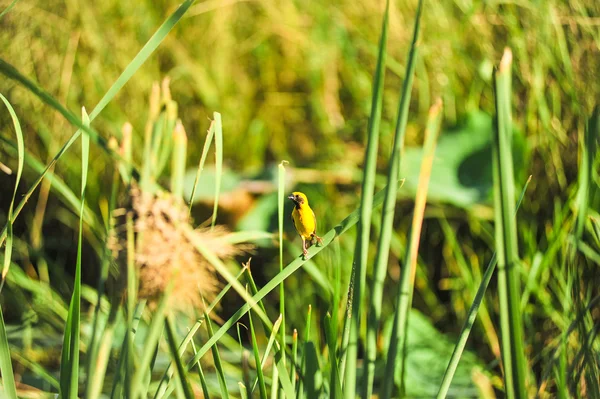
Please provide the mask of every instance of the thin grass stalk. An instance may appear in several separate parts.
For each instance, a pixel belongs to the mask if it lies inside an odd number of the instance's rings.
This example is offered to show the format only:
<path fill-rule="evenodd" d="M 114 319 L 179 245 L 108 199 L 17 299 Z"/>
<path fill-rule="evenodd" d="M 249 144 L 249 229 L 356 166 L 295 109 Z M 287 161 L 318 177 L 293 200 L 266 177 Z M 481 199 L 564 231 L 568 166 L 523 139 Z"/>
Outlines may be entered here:
<path fill-rule="evenodd" d="M 184 178 L 186 165 L 187 145 L 187 136 L 184 127 L 180 120 L 178 120 L 173 133 L 173 150 L 170 185 L 171 191 L 176 198 L 183 198 Z"/>
<path fill-rule="evenodd" d="M 327 313 L 324 321 L 325 329 L 325 336 L 327 343 L 329 355 L 330 377 L 329 389 L 331 399 L 341 398 L 343 394 L 342 388 L 339 376 L 339 371 L 336 347 L 337 337 L 335 334 L 333 327 L 333 323 L 331 315 Z"/>
<path fill-rule="evenodd" d="M 205 161 L 208 154 L 208 151 L 212 142 L 214 134 L 214 119 L 210 124 L 205 141 L 202 152 L 201 157 L 197 169 L 189 200 L 189 214 L 191 211 L 194 201 L 198 183 L 202 172 L 204 168 Z"/>
<path fill-rule="evenodd" d="M 223 368 L 219 351 L 218 346 L 214 345 L 211 349 L 216 372 L 219 383 L 222 398 L 225 399 L 229 398 L 226 380 L 225 374 Z M 206 323 L 206 326 L 209 338 L 214 337 L 214 332 L 212 327 L 212 323 L 210 320 L 209 316 L 206 312 L 204 315 Z"/>
<path fill-rule="evenodd" d="M 2 392 L 6 395 L 7 399 L 18 399 L 16 388 L 14 375 L 12 365 L 11 357 L 2 310 L 0 306 L 0 371 L 2 378 Z"/>
<path fill-rule="evenodd" d="M 305 350 L 310 340 L 311 319 L 312 309 L 312 305 L 308 305 L 307 318 L 303 348 L 304 350 L 302 354 L 301 364 L 301 368 L 300 368 L 303 373 L 306 368 L 306 352 Z M 303 391 L 303 384 L 305 375 L 301 374 L 301 377 L 296 388 L 296 397 L 303 397 L 304 392 Z"/>
<path fill-rule="evenodd" d="M 355 256 L 356 272 L 353 283 L 354 289 L 352 308 L 352 316 L 349 320 L 349 339 L 347 347 L 341 349 L 347 352 L 345 359 L 345 378 L 344 395 L 346 399 L 354 398 L 356 394 L 357 374 L 357 358 L 360 324 L 361 314 L 363 310 L 362 304 L 365 290 L 369 240 L 375 178 L 379 138 L 379 129 L 382 110 L 383 92 L 386 58 L 386 51 L 388 31 L 389 7 L 389 0 L 386 0 L 376 68 L 374 75 L 370 119 L 369 117 L 367 146 L 365 153 L 365 163 L 362 183 L 360 211 L 360 218 L 358 223 Z"/>
<path fill-rule="evenodd" d="M 210 399 L 210 395 L 209 393 L 207 384 L 206 379 L 201 366 L 200 361 L 199 362 L 198 360 L 197 365 L 198 374 L 201 385 L 202 390 L 204 399 Z M 193 340 L 191 340 L 191 344 L 194 355 L 195 353 L 196 355 L 197 351 L 195 344 Z"/>
<path fill-rule="evenodd" d="M 81 137 L 82 144 L 81 185 L 81 203 L 79 223 L 79 229 L 76 266 L 74 287 L 66 323 L 61 361 L 61 376 L 60 380 L 61 386 L 60 393 L 62 398 L 69 398 L 76 399 L 78 396 L 79 374 L 80 325 L 81 287 L 81 268 L 83 236 L 83 217 L 87 179 L 89 155 L 89 136 L 85 135 Z M 82 119 L 84 125 L 89 126 L 90 121 L 84 107 L 82 109 Z"/>
<path fill-rule="evenodd" d="M 500 64 L 495 74 L 496 104 L 496 125 L 492 149 L 494 172 L 494 190 L 496 250 L 498 254 L 498 282 L 501 322 L 502 358 L 504 369 L 506 394 L 508 398 L 521 398 L 526 397 L 526 368 L 520 307 L 517 234 L 516 223 L 514 217 L 514 179 L 512 155 L 511 82 L 512 52 L 506 48 Z"/>
<path fill-rule="evenodd" d="M 133 399 L 140 397 L 141 390 L 148 389 L 143 383 L 149 370 L 154 354 L 154 350 L 159 341 L 163 329 L 167 306 L 172 288 L 172 284 L 169 284 L 158 305 L 152 314 L 152 320 L 149 326 L 147 335 L 144 344 L 144 348 L 136 369 L 131 379 L 128 383 L 131 387 L 131 394 L 129 397 Z"/>
<path fill-rule="evenodd" d="M 251 340 L 256 367 L 257 377 L 259 389 L 260 397 L 262 399 L 267 399 L 267 392 L 262 369 L 262 365 L 255 332 L 252 317 L 252 312 L 249 312 L 248 315 L 250 328 Z"/>
<path fill-rule="evenodd" d="M 340 360 L 340 374 L 342 387 L 345 388 L 345 373 L 347 352 L 350 336 L 350 324 L 352 316 L 352 307 L 354 292 L 354 283 L 356 271 L 356 264 L 353 262 L 347 294 L 346 309 L 344 320 L 344 323 L 340 348 L 340 352 L 339 356 Z"/>
<path fill-rule="evenodd" d="M 367 328 L 366 351 L 366 365 L 364 370 L 362 389 L 362 398 L 367 399 L 372 397 L 375 369 L 375 364 L 377 353 L 377 339 L 380 322 L 384 283 L 387 270 L 398 188 L 398 183 L 401 160 L 403 150 L 416 62 L 418 51 L 417 41 L 419 36 L 420 21 L 423 0 L 420 0 L 417 7 L 413 36 L 409 52 L 405 78 L 400 96 L 392 154 L 389 161 L 386 193 L 381 218 L 381 228 L 376 255 L 370 294 L 371 295 Z"/>
<path fill-rule="evenodd" d="M 214 111 L 215 129 L 215 192 L 213 212 L 211 224 L 211 228 L 214 228 L 216 222 L 222 176 L 223 154 L 223 132 L 222 125 L 221 114 Z"/>
<path fill-rule="evenodd" d="M 439 98 L 429 111 L 428 120 L 425 135 L 424 149 L 418 184 L 419 189 L 416 194 L 414 211 L 406 254 L 400 276 L 399 289 L 397 296 L 397 305 L 394 317 L 393 329 L 388 348 L 388 356 L 381 398 L 391 398 L 397 366 L 400 366 L 400 396 L 404 396 L 404 379 L 406 352 L 406 341 L 408 329 L 408 321 L 412 300 L 420 240 L 420 236 L 426 203 L 427 194 L 437 139 L 439 133 L 442 113 L 442 104 Z"/>
<path fill-rule="evenodd" d="M 487 267 L 467 315 L 467 317 L 460 332 L 459 337 L 448 364 L 437 395 L 437 399 L 445 399 L 447 395 L 455 373 L 466 345 L 469 336 L 477 316 L 479 308 L 483 300 L 497 263 L 497 254 L 494 252 Z M 533 176 L 529 176 L 524 186 L 515 208 L 515 217 L 524 197 L 528 186 Z"/>
<path fill-rule="evenodd" d="M 94 317 L 92 327 L 92 334 L 88 348 L 86 371 L 87 380 L 85 394 L 86 398 L 98 397 L 99 393 L 98 381 L 92 376 L 98 375 L 97 364 L 97 359 L 102 340 L 98 341 L 98 337 L 101 337 L 109 326 L 112 314 L 109 315 L 109 319 L 103 329 L 103 333 L 99 335 L 100 325 L 100 312 L 101 314 L 100 300 L 104 294 L 105 286 L 108 275 L 111 256 L 111 252 L 108 248 L 104 248 L 104 252 L 101 267 L 97 290 L 99 300 L 98 304 L 94 310 Z M 119 172 L 117 166 L 113 172 L 113 178 L 111 188 L 111 194 L 108 207 L 108 215 L 111 215 L 116 205 L 119 183 Z M 106 234 L 107 238 L 114 229 L 114 218 L 109 216 Z M 106 369 L 99 371 L 104 375 Z M 111 313 L 113 308 L 114 304 L 111 304 Z"/>
<path fill-rule="evenodd" d="M 85 127 L 78 119 L 49 94 L 5 61 L 0 58 L 0 73 L 18 82 L 43 101 L 61 113 L 69 122 L 78 127 L 78 129 L 61 148 L 26 193 L 16 208 L 12 219 L 8 221 L 13 223 L 28 200 L 49 171 L 76 140 L 83 131 L 92 135 L 96 134 L 89 127 Z M 94 108 L 89 115 L 90 122 L 93 121 L 137 71 L 154 52 L 173 28 L 196 0 L 185 0 L 161 25 L 128 65 Z M 8 224 L 0 234 L 0 246 L 5 242 Z M 118 155 L 111 151 L 115 158 L 119 159 Z M 105 145 L 102 149 L 108 149 Z"/>
<path fill-rule="evenodd" d="M 165 329 L 167 333 L 167 340 L 172 358 L 175 362 L 177 369 L 177 371 L 184 395 L 186 399 L 194 399 L 194 395 L 192 389 L 190 385 L 189 379 L 177 347 L 177 340 L 175 335 L 174 324 L 172 320 L 172 316 L 167 316 L 165 319 Z"/>
<path fill-rule="evenodd" d="M 296 386 L 297 375 L 296 371 L 297 365 L 297 360 L 298 338 L 298 332 L 294 328 L 292 336 L 292 355 L 291 359 L 290 378 L 294 392 L 295 392 Z"/>
<path fill-rule="evenodd" d="M 283 225 L 284 209 L 285 187 L 285 165 L 288 161 L 282 161 L 278 167 L 278 218 L 279 252 L 279 260 L 280 272 L 283 271 Z M 280 313 L 282 320 L 280 331 L 280 345 L 282 349 L 286 347 L 285 311 L 285 288 L 283 280 L 280 285 Z M 285 356 L 282 357 L 285 366 Z"/>

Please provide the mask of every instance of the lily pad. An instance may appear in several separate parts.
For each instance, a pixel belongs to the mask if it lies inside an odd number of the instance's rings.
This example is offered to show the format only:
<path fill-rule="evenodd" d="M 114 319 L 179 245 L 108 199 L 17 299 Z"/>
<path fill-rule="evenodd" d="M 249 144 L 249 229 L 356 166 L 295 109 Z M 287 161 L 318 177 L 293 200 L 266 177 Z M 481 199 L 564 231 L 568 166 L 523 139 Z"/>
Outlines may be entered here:
<path fill-rule="evenodd" d="M 461 207 L 467 207 L 475 204 L 488 202 L 493 184 L 492 169 L 492 155 L 491 151 L 493 127 L 493 121 L 491 116 L 481 111 L 475 111 L 468 114 L 463 124 L 444 130 L 440 136 L 434 158 L 432 173 L 429 186 L 428 199 L 435 201 L 448 203 Z M 413 197 L 417 191 L 419 174 L 423 152 L 421 147 L 412 147 L 406 149 L 402 159 L 401 176 L 406 179 L 401 195 Z M 522 169 L 524 156 L 524 142 L 522 134 L 514 130 L 513 137 L 513 154 L 515 165 L 515 173 Z"/>

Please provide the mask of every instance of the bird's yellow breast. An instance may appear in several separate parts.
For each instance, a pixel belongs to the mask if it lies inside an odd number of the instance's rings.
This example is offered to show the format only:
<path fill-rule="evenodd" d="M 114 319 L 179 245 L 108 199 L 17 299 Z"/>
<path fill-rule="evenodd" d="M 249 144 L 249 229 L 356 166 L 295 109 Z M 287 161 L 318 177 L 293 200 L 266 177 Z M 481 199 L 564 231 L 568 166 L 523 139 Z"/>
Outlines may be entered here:
<path fill-rule="evenodd" d="M 312 210 L 307 204 L 300 207 L 296 206 L 292 212 L 292 216 L 296 230 L 302 237 L 306 239 L 310 239 L 313 233 L 315 233 L 316 227 L 316 222 L 314 214 Z"/>

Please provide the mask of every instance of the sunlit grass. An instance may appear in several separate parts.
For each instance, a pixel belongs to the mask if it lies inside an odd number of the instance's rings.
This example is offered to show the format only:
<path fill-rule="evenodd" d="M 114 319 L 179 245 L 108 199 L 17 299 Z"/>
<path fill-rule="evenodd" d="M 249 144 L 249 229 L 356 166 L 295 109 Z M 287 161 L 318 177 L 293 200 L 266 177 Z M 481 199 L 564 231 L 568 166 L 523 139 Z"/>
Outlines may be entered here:
<path fill-rule="evenodd" d="M 216 6 L 215 19 L 184 19 L 194 1 L 186 1 L 168 14 L 132 60 L 123 61 L 118 50 L 100 73 L 89 64 L 96 81 L 85 90 L 97 91 L 118 64 L 122 72 L 89 114 L 79 118 L 46 85 L 44 70 L 35 75 L 16 58 L 0 59 L 0 72 L 20 87 L 5 98 L 16 135 L 1 133 L 2 162 L 18 172 L 10 184 L 2 216 L 3 311 L 0 315 L 1 390 L 11 399 L 31 386 L 40 392 L 70 397 L 191 398 L 200 394 L 213 397 L 373 397 L 441 396 L 576 397 L 600 395 L 596 315 L 600 238 L 597 141 L 600 136 L 598 107 L 589 119 L 586 108 L 598 100 L 591 94 L 579 99 L 578 88 L 598 89 L 576 62 L 581 59 L 563 25 L 561 6 L 550 2 L 540 12 L 542 25 L 559 35 L 552 52 L 529 48 L 526 24 L 519 23 L 522 5 L 489 6 L 493 11 L 454 9 L 419 2 L 417 8 L 389 3 L 372 13 L 360 5 L 341 4 L 334 15 L 320 5 L 302 15 L 302 6 L 239 2 Z M 216 292 L 185 315 L 174 302 L 182 290 L 174 276 L 154 298 L 139 298 L 140 249 L 148 234 L 136 223 L 144 217 L 130 203 L 136 185 L 155 198 L 175 198 L 186 217 L 168 219 L 181 239 L 219 278 Z M 429 180 L 449 155 L 436 153 L 437 136 L 472 107 L 497 114 L 492 152 L 455 167 L 457 178 L 469 188 L 469 171 L 495 166 L 486 197 L 463 209 L 427 200 Z M 318 216 L 323 245 L 312 246 L 304 260 L 288 231 L 286 195 L 296 185 L 304 185 Z M 44 224 L 56 223 L 76 236 L 76 247 L 66 235 L 47 239 L 38 251 L 21 229 L 30 221 L 28 205 L 44 179 L 50 179 L 52 207 Z M 223 244 L 239 247 L 236 258 L 218 256 L 219 244 L 199 236 L 197 226 L 210 224 L 213 233 L 222 227 L 244 200 L 268 228 L 223 238 Z M 170 57 L 173 97 L 167 78 L 161 84 L 135 86 L 151 67 L 163 49 Z M 400 176 L 405 142 L 423 142 L 419 175 Z M 78 62 L 85 62 L 86 47 L 111 49 L 87 17 Z M 40 156 L 55 123 L 73 126 L 58 152 Z M 255 84 L 233 55 L 239 51 L 266 62 Z M 477 26 L 470 20 L 445 38 L 441 15 L 453 21 L 464 13 L 493 19 Z M 495 75 L 486 73 L 486 65 L 498 64 L 499 49 L 486 53 L 509 33 L 515 64 L 504 57 Z M 527 132 L 526 147 L 534 153 L 520 170 L 516 159 L 526 153 L 516 145 L 517 127 Z M 61 342 L 63 355 L 58 366 L 35 354 Z M 266 37 L 297 43 L 303 51 L 282 55 Z M 262 21 L 289 21 L 278 30 L 265 23 L 260 35 L 236 36 Z M 397 201 L 403 177 L 416 187 L 414 201 Z M 575 24 L 583 46 L 600 40 L 588 26 Z M 516 199 L 522 172 L 536 173 L 530 188 Z M 15 24 L 20 4 L 11 3 L 1 19 Z M 300 107 L 294 91 L 312 91 L 310 107 Z M 198 162 L 192 188 L 185 187 L 186 166 Z M 51 279 L 36 279 L 39 258 L 46 263 Z M 193 205 L 199 191 L 212 193 L 210 204 Z M 470 44 L 469 57 L 448 56 L 447 41 L 458 54 Z M 212 40 L 220 44 L 215 50 L 189 54 Z M 203 32 L 187 49 L 182 35 Z M 261 11 L 246 25 L 233 22 L 257 10 Z M 292 84 L 305 71 L 311 72 L 306 86 Z M 577 158 L 562 150 L 579 142 Z M 593 6 L 583 5 L 576 12 L 587 17 Z M 498 253 L 498 284 L 492 284 L 495 262 Z M 227 92 L 228 81 L 236 82 L 236 97 Z M 315 168 L 302 175 L 296 165 Z M 17 120 L 28 121 L 25 136 Z M 473 80 L 468 90 L 457 79 Z M 274 169 L 264 165 L 265 159 L 274 159 Z M 510 75 L 519 76 L 513 91 Z M 357 64 L 364 52 L 370 61 Z M 240 245 L 246 237 L 256 245 Z M 81 151 L 71 146 L 81 139 Z"/>

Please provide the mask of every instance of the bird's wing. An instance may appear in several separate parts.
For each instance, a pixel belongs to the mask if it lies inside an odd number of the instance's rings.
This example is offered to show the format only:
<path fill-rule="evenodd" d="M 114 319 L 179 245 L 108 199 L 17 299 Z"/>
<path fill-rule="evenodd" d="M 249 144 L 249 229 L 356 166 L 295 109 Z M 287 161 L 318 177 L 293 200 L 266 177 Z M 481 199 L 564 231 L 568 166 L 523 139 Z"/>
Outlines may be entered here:
<path fill-rule="evenodd" d="M 311 209 L 312 214 L 314 222 L 315 227 L 314 230 L 313 234 L 316 234 L 317 228 L 317 220 L 313 210 Z"/>

